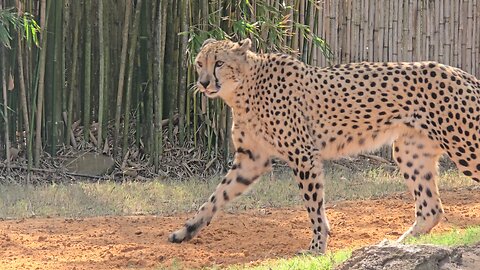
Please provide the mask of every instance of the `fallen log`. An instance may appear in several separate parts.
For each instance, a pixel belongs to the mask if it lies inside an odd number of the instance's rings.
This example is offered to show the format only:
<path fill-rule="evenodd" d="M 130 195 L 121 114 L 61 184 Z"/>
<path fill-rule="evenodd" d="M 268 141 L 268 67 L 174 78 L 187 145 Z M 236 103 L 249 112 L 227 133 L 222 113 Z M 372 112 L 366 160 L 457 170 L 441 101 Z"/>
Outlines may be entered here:
<path fill-rule="evenodd" d="M 81 173 L 69 172 L 61 170 L 50 169 L 32 168 L 28 169 L 30 168 L 24 166 L 12 165 L 8 166 L 3 164 L 0 164 L 0 168 L 3 169 L 22 170 L 27 171 L 40 172 L 58 174 L 65 174 L 65 175 L 81 177 L 96 179 L 102 179 L 106 178 L 105 176 L 101 176 L 85 174 Z"/>

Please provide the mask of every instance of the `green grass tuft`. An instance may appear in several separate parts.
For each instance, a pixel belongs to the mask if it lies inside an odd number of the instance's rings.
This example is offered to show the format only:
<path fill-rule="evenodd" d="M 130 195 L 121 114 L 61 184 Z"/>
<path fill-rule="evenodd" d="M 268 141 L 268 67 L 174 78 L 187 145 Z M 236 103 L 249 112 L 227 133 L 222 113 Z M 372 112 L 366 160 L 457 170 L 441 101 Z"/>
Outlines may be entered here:
<path fill-rule="evenodd" d="M 247 265 L 236 265 L 227 267 L 226 270 L 266 270 L 275 269 L 284 270 L 307 269 L 332 270 L 336 266 L 342 263 L 350 258 L 352 253 L 352 249 L 343 249 L 333 252 L 327 252 L 327 254 L 323 256 L 298 256 L 287 259 L 268 260 L 258 265 L 253 266 Z M 408 238 L 405 244 L 428 244 L 444 246 L 453 246 L 472 245 L 480 242 L 480 226 L 475 227 L 470 227 L 470 228 L 437 234 L 430 234 L 415 238 Z M 219 269 L 214 267 L 208 269 Z"/>
<path fill-rule="evenodd" d="M 224 269 L 231 270 L 238 270 L 242 269 L 257 270 L 268 270 L 272 269 L 285 270 L 303 269 L 308 270 L 329 270 L 347 260 L 351 255 L 351 250 L 346 249 L 344 250 L 340 250 L 332 253 L 328 252 L 325 256 L 318 256 L 302 255 L 287 259 L 267 260 L 258 265 L 252 266 L 246 266 L 236 265 L 230 266 Z M 210 269 L 216 269 L 215 267 Z"/>
<path fill-rule="evenodd" d="M 456 229 L 451 232 L 439 234 L 429 234 L 421 236 L 417 238 L 411 237 L 406 240 L 406 243 L 411 244 L 432 244 L 444 246 L 472 245 L 480 242 L 480 226 L 476 227 L 470 227 L 462 230 Z"/>

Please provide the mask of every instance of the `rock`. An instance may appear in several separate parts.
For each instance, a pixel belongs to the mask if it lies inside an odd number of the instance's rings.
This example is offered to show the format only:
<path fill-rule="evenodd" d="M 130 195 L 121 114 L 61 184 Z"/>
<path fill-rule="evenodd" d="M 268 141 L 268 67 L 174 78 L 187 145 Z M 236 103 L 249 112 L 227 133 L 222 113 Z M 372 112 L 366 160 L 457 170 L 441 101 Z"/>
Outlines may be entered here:
<path fill-rule="evenodd" d="M 65 166 L 68 172 L 98 176 L 101 176 L 110 173 L 114 169 L 115 161 L 111 157 L 95 153 L 82 153 L 79 157 L 67 159 L 65 163 Z"/>
<path fill-rule="evenodd" d="M 407 245 L 384 241 L 380 244 L 366 247 L 354 251 L 351 258 L 335 269 L 340 270 L 351 270 L 355 269 L 370 270 L 453 270 L 476 270 L 480 269 L 480 243 L 470 247 L 462 247 L 452 248 L 430 245 Z"/>

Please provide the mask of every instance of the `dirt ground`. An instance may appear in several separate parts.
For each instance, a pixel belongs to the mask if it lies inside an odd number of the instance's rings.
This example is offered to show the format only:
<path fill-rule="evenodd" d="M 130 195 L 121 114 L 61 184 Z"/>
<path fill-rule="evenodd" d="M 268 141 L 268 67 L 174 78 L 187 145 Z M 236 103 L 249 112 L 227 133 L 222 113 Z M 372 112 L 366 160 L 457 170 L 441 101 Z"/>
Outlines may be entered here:
<path fill-rule="evenodd" d="M 100 217 L 76 219 L 58 218 L 41 218 L 0 221 L 0 269 L 108 269 L 157 268 L 175 265 L 189 268 L 240 263 L 254 263 L 270 258 L 286 257 L 293 256 L 295 252 L 306 247 L 311 239 L 306 210 L 299 208 L 251 210 L 235 214 L 223 213 L 195 239 L 186 244 L 172 244 L 167 242 L 167 235 L 173 230 L 181 226 L 189 215 L 185 214 L 171 217 L 146 216 L 112 217 Z M 400 194 L 381 199 L 341 202 L 326 204 L 332 230 L 329 246 L 330 250 L 373 244 L 385 238 L 395 239 L 401 235 L 413 221 L 413 202 L 408 194 Z M 435 232 L 443 231 L 480 224 L 480 193 L 478 189 L 441 192 L 446 212 L 446 218 L 435 228 Z"/>

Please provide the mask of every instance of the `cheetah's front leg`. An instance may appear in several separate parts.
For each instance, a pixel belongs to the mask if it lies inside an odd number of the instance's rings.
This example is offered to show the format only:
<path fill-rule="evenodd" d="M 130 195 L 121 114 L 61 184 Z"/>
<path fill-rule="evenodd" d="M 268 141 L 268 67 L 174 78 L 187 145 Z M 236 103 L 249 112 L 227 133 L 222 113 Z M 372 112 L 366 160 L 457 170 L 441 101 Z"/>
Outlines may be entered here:
<path fill-rule="evenodd" d="M 186 222 L 182 228 L 170 234 L 168 238 L 170 242 L 178 243 L 192 239 L 204 226 L 208 225 L 215 214 L 221 208 L 228 202 L 239 196 L 264 173 L 271 169 L 270 158 L 262 153 L 258 153 L 253 150 L 249 149 L 238 148 L 235 157 L 234 164 L 220 184 L 217 187 L 214 193 L 210 196 L 209 200 L 202 205 L 194 217 Z"/>
<path fill-rule="evenodd" d="M 305 162 L 293 170 L 299 188 L 312 225 L 313 236 L 308 250 L 298 252 L 301 253 L 325 253 L 330 229 L 327 217 L 326 218 L 324 203 L 324 182 L 322 164 L 320 163 L 311 166 L 310 163 Z"/>

